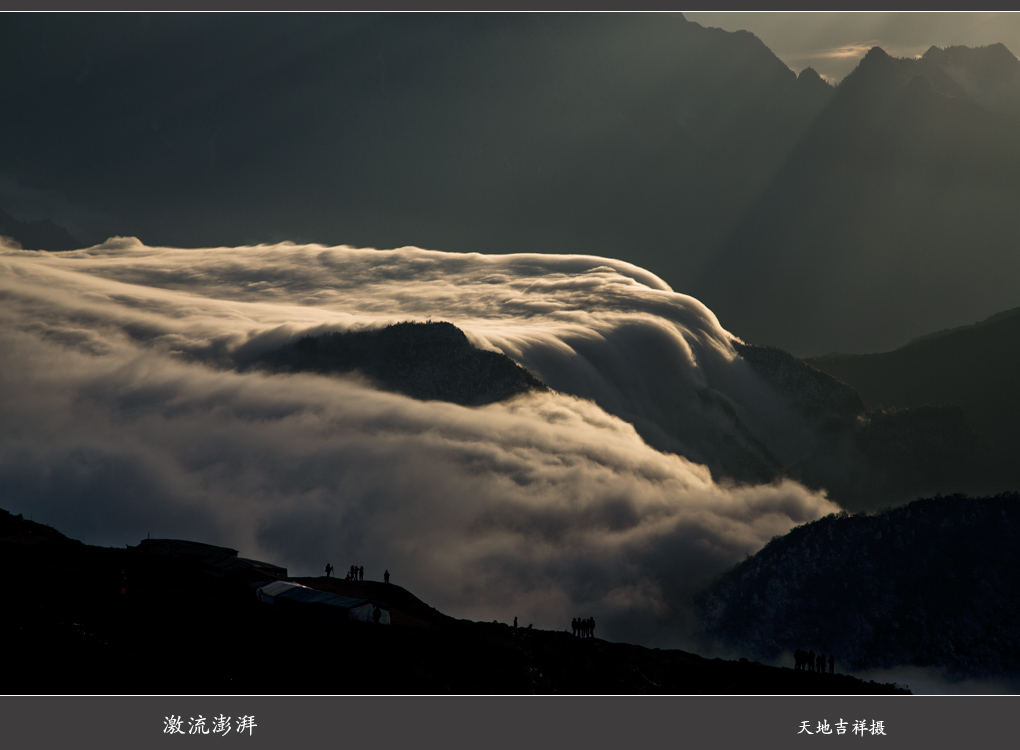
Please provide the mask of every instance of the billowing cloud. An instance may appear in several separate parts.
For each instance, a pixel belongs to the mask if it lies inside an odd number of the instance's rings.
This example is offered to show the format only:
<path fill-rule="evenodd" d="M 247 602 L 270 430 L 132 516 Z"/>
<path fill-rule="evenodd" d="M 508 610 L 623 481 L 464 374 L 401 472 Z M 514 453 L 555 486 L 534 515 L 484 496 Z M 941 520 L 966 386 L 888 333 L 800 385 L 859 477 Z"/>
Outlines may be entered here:
<path fill-rule="evenodd" d="M 431 604 L 456 616 L 529 622 L 544 628 L 567 627 L 572 616 L 596 616 L 601 636 L 675 646 L 685 598 L 715 575 L 791 527 L 836 510 L 831 502 L 795 483 L 737 483 L 768 452 L 746 436 L 786 417 L 730 346 L 730 336 L 707 308 L 634 265 L 590 256 L 448 254 L 411 248 L 386 251 L 295 244 L 190 250 L 150 247 L 119 237 L 95 248 L 57 255 L 0 249 L 0 347 L 6 355 L 0 378 L 0 481 L 4 506 L 94 544 L 132 545 L 147 534 L 223 544 L 288 567 L 293 574 L 318 574 L 329 560 L 340 570 L 359 562 L 374 579 L 384 570 Z M 431 319 L 456 323 L 477 346 L 504 352 L 556 389 L 481 407 L 421 401 L 381 391 L 362 378 L 267 374 L 239 366 L 302 334 Z"/>

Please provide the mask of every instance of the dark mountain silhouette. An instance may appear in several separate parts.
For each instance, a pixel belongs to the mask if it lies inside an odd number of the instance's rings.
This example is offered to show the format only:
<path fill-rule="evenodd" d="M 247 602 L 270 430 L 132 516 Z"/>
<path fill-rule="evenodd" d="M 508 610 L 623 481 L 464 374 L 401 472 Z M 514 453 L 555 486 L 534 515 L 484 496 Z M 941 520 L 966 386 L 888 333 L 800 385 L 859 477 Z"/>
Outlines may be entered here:
<path fill-rule="evenodd" d="M 832 88 L 811 66 L 803 69 L 797 78 L 798 84 L 798 88 L 803 91 L 807 92 L 806 96 L 815 98 L 816 104 L 824 103 L 828 99 L 832 93 Z"/>
<path fill-rule="evenodd" d="M 359 373 L 369 378 L 385 390 L 397 391 L 421 400 L 443 400 L 465 405 L 480 405 L 506 399 L 518 394 L 534 390 L 547 390 L 545 385 L 502 353 L 482 350 L 471 345 L 462 331 L 449 322 L 429 322 L 425 323 L 405 322 L 377 329 L 327 333 L 319 336 L 307 336 L 264 355 L 255 361 L 255 366 L 279 372 L 314 372 L 324 374 Z"/>
<path fill-rule="evenodd" d="M 990 441 L 1013 453 L 1020 447 L 1020 393 L 1016 385 L 1020 378 L 1020 307 L 993 316 L 979 323 L 929 335 L 889 352 L 861 355 L 833 354 L 806 360 L 812 365 L 853 386 L 870 406 L 878 407 L 905 408 L 926 405 L 954 405 L 960 407 L 974 426 Z"/>
<path fill-rule="evenodd" d="M 1014 493 L 976 500 L 963 496 L 929 498 L 873 516 L 853 516 L 842 513 L 794 529 L 730 571 L 697 598 L 705 638 L 769 661 L 800 648 L 834 653 L 836 662 L 855 670 L 904 666 L 936 667 L 958 678 L 1017 677 L 1020 673 L 1020 654 L 1014 646 L 1020 634 L 1020 496 Z"/>
<path fill-rule="evenodd" d="M 841 424 L 854 419 L 864 413 L 865 407 L 860 395 L 851 387 L 781 349 L 735 342 L 734 347 L 743 359 L 750 364 L 757 374 L 775 385 L 780 391 L 794 400 L 796 406 L 804 416 L 826 423 L 834 422 Z"/>
<path fill-rule="evenodd" d="M 1020 153 L 1017 61 L 1005 47 L 931 49 L 918 60 L 895 60 L 876 47 L 835 90 L 809 69 L 796 76 L 753 34 L 701 27 L 677 14 L 341 14 L 323 16 L 29 15 L 14 17 L 0 29 L 0 64 L 19 73 L 0 82 L 0 95 L 19 116 L 0 122 L 0 138 L 19 147 L 0 157 L 0 170 L 21 184 L 55 191 L 93 213 L 121 217 L 107 234 L 134 235 L 154 245 L 217 246 L 289 239 L 379 247 L 408 245 L 464 252 L 581 252 L 618 257 L 646 268 L 709 305 L 728 329 L 801 355 L 830 351 L 876 351 L 916 335 L 1020 304 L 1016 288 Z M 19 63 L 42 47 L 48 54 L 28 71 Z"/>
<path fill-rule="evenodd" d="M 1020 115 L 1020 63 L 1010 50 L 1000 43 L 978 48 L 955 46 L 944 48 L 932 46 L 918 60 L 906 60 L 906 64 L 911 64 L 939 90 L 953 96 L 972 100 L 990 111 Z"/>
<path fill-rule="evenodd" d="M 81 248 L 83 244 L 62 227 L 48 219 L 29 221 L 19 221 L 0 208 L 0 235 L 14 239 L 22 248 L 34 250 L 38 249 L 56 251 L 61 251 Z"/>
<path fill-rule="evenodd" d="M 757 436 L 765 445 L 786 445 L 784 452 L 774 448 L 782 461 L 781 475 L 792 477 L 813 488 L 827 490 L 829 497 L 850 510 L 874 510 L 908 502 L 922 495 L 940 492 L 996 492 L 1020 486 L 1020 476 L 1008 451 L 980 434 L 961 408 L 950 405 L 913 404 L 895 409 L 882 404 L 868 406 L 853 387 L 778 348 L 736 343 L 736 349 L 762 379 L 787 401 L 792 412 L 802 419 L 801 424 L 784 424 L 785 435 L 763 434 Z"/>
<path fill-rule="evenodd" d="M 911 498 L 940 491 L 973 493 L 1020 486 L 1020 481 L 1013 459 L 989 443 L 976 432 L 964 413 L 956 407 L 921 406 L 907 409 L 872 410 L 868 414 L 866 423 L 856 436 L 856 447 L 864 459 L 863 464 L 872 472 L 871 476 L 859 478 L 857 493 L 870 495 L 870 502 L 847 504 L 850 509 L 874 509 L 902 503 Z"/>
<path fill-rule="evenodd" d="M 12 17 L 0 32 L 0 62 L 12 70 L 43 45 L 47 59 L 0 83 L 2 98 L 20 116 L 0 122 L 0 138 L 18 144 L 17 157 L 0 155 L 0 170 L 29 185 L 58 190 L 75 203 L 121 218 L 108 234 L 133 235 L 150 244 L 203 247 L 285 239 L 381 247 L 408 245 L 464 252 L 581 252 L 620 257 L 647 268 L 692 294 L 695 272 L 765 186 L 833 90 L 810 72 L 798 78 L 756 36 L 701 27 L 674 14 L 334 14 L 326 17 L 198 16 L 151 15 Z"/>
<path fill-rule="evenodd" d="M 0 680 L 5 694 L 643 694 L 888 694 L 906 691 L 893 685 L 866 682 L 844 674 L 817 675 L 740 660 L 706 659 L 690 653 L 573 637 L 566 622 L 561 632 L 455 619 L 440 613 L 395 583 L 342 581 L 334 578 L 298 578 L 292 580 L 332 593 L 374 601 L 390 611 L 391 626 L 352 621 L 324 607 L 260 605 L 254 587 L 275 579 L 252 566 L 209 564 L 236 555 L 236 551 L 180 541 L 116 549 L 84 545 L 46 527 L 0 510 L 0 556 L 8 581 L 0 635 L 8 647 Z"/>
<path fill-rule="evenodd" d="M 875 351 L 929 330 L 973 319 L 1017 304 L 1020 258 L 1012 249 L 1020 228 L 1020 184 L 1011 176 L 1020 171 L 1020 127 L 1011 93 L 1019 64 L 1002 45 L 981 50 L 932 50 L 921 60 L 899 60 L 874 47 L 840 84 L 777 174 L 724 243 L 698 296 L 732 329 L 751 340 L 775 344 L 801 355 L 823 351 Z"/>

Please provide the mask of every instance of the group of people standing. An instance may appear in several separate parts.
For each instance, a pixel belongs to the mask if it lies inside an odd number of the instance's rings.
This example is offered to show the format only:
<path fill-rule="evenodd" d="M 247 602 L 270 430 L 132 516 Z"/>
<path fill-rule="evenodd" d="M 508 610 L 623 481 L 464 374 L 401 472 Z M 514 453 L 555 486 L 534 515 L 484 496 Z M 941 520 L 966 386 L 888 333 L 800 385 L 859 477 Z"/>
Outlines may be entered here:
<path fill-rule="evenodd" d="M 834 674 L 834 656 L 830 654 L 827 658 L 823 652 L 816 655 L 814 651 L 807 651 L 798 649 L 795 653 L 795 670 L 802 670 L 824 673 Z"/>
<path fill-rule="evenodd" d="M 345 579 L 347 581 L 364 581 L 364 566 L 351 565 Z M 332 577 L 334 569 L 331 563 L 326 563 L 325 570 L 326 577 Z M 390 574 L 387 569 L 384 573 L 384 582 L 389 583 Z"/>
<path fill-rule="evenodd" d="M 351 565 L 347 574 L 344 580 L 351 581 L 364 581 L 364 570 L 363 566 L 359 566 Z M 334 572 L 334 567 L 331 563 L 327 563 L 325 567 L 325 573 L 326 577 L 332 577 Z"/>
<path fill-rule="evenodd" d="M 587 618 L 574 618 L 572 621 L 572 627 L 573 635 L 585 638 L 594 637 L 593 633 L 595 625 L 595 621 L 593 617 Z"/>

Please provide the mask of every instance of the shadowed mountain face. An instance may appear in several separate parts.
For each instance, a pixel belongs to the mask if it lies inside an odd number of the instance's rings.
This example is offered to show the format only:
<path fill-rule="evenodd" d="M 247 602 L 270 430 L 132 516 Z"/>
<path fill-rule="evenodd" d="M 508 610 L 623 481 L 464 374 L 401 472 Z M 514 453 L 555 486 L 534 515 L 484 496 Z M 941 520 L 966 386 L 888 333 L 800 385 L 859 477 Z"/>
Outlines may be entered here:
<path fill-rule="evenodd" d="M 1003 44 L 994 44 L 986 47 L 976 48 L 953 46 L 944 49 L 932 46 L 919 60 L 904 60 L 905 67 L 913 73 L 918 72 L 928 78 L 937 89 L 955 97 L 972 100 L 991 111 L 1020 115 L 1020 62 Z"/>
<path fill-rule="evenodd" d="M 1020 122 L 1015 115 L 1015 90 L 1019 64 L 1002 46 L 980 50 L 932 50 L 920 60 L 897 60 L 875 47 L 843 82 L 778 173 L 727 239 L 699 296 L 747 339 L 776 344 L 795 353 L 883 349 L 927 331 L 979 318 L 1017 304 L 1020 257 L 1013 249 L 1020 232 L 1020 184 L 1013 177 L 1020 169 Z"/>
<path fill-rule="evenodd" d="M 1011 494 L 977 500 L 959 496 L 923 500 L 874 516 L 831 516 L 795 529 L 785 536 L 774 539 L 764 549 L 723 576 L 697 599 L 705 636 L 760 658 L 773 659 L 799 648 L 833 652 L 837 662 L 856 670 L 910 665 L 943 669 L 957 677 L 1015 677 L 1020 675 L 1020 658 L 1014 644 L 1020 634 L 1020 496 Z"/>
<path fill-rule="evenodd" d="M 359 373 L 368 377 L 385 390 L 397 391 L 421 400 L 441 400 L 466 405 L 479 405 L 503 400 L 524 392 L 546 389 L 541 382 L 502 353 L 480 350 L 470 344 L 462 331 L 450 323 L 440 322 L 417 323 L 407 322 L 379 329 L 330 333 L 319 336 L 307 336 L 260 357 L 254 365 L 279 372 L 315 372 L 323 374 Z"/>
<path fill-rule="evenodd" d="M 411 245 L 457 252 L 585 252 L 633 261 L 689 293 L 697 271 L 792 149 L 833 89 L 813 75 L 796 76 L 753 35 L 700 27 L 677 14 L 353 14 L 265 16 L 144 14 L 107 16 L 12 16 L 0 31 L 0 65 L 26 73 L 0 81 L 0 95 L 19 116 L 0 123 L 0 138 L 19 147 L 0 159 L 0 172 L 112 217 L 85 239 L 94 244 L 112 235 L 134 235 L 153 245 L 204 246 L 287 240 L 379 247 Z"/>
<path fill-rule="evenodd" d="M 1020 447 L 1020 438 L 1015 427 L 1020 421 L 1020 395 L 1016 387 L 1020 365 L 1020 309 L 1014 309 L 994 316 L 977 324 L 926 336 L 893 351 L 866 355 L 828 355 L 807 360 L 810 364 L 853 386 L 870 406 L 897 408 L 952 404 L 962 408 L 973 425 L 991 440 L 1010 450 Z"/>
<path fill-rule="evenodd" d="M 782 433 L 760 434 L 762 442 L 777 451 L 782 463 L 782 472 L 814 488 L 824 488 L 830 497 L 849 510 L 874 510 L 908 502 L 916 497 L 937 492 L 997 492 L 1016 486 L 1020 478 L 1007 447 L 994 443 L 975 430 L 965 411 L 951 404 L 928 405 L 924 402 L 898 405 L 865 403 L 856 390 L 834 376 L 777 348 L 735 343 L 736 350 L 758 375 L 783 397 L 801 421 L 799 428 L 788 425 Z"/>

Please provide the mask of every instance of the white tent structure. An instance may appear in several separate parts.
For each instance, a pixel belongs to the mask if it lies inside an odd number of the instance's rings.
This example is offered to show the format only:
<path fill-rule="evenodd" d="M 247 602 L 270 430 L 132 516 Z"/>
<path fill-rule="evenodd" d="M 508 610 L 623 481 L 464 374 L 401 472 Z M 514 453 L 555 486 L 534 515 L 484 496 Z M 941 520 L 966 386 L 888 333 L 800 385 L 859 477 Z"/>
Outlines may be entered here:
<path fill-rule="evenodd" d="M 278 600 L 297 603 L 322 605 L 336 607 L 347 611 L 351 620 L 390 625 L 389 611 L 369 600 L 352 598 L 321 591 L 299 584 L 283 581 L 276 581 L 257 588 L 256 595 L 259 601 L 265 604 L 273 604 Z"/>

